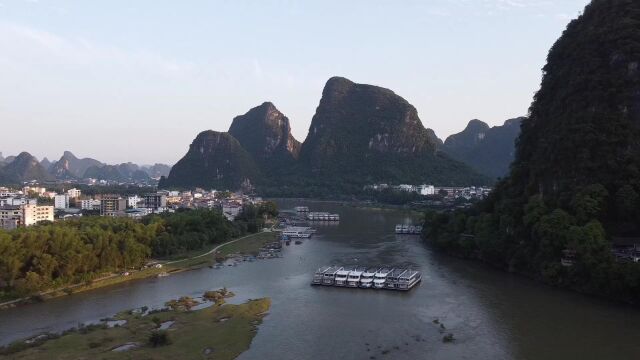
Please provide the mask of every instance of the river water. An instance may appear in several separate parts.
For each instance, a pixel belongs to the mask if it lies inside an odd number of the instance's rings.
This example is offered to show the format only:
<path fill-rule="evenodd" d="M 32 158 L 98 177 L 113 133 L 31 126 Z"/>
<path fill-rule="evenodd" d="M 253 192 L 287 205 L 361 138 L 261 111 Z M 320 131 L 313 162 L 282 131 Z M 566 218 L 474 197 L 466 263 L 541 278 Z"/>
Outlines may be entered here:
<path fill-rule="evenodd" d="M 186 295 L 199 297 L 204 291 L 225 286 L 237 294 L 232 302 L 242 302 L 251 298 L 270 297 L 273 304 L 249 350 L 241 355 L 241 359 L 414 359 L 640 359 L 640 314 L 639 310 L 544 286 L 520 277 L 492 270 L 481 264 L 459 260 L 433 252 L 416 237 L 394 235 L 395 223 L 418 223 L 419 217 L 406 211 L 362 209 L 330 203 L 281 201 L 280 208 L 285 209 L 307 204 L 313 211 L 328 211 L 341 214 L 340 224 L 315 226 L 319 232 L 302 244 L 285 247 L 283 258 L 259 261 L 221 269 L 206 268 L 165 277 L 136 281 L 0 312 L 0 345 L 41 332 L 60 330 L 109 316 L 122 310 L 143 306 L 159 307 L 167 300 Z M 318 266 L 335 263 L 347 264 L 411 266 L 423 271 L 423 282 L 410 292 L 383 291 L 310 286 L 311 276 Z M 452 343 L 443 343 L 442 337 L 451 332 L 456 340 Z M 445 331 L 434 321 L 444 324 Z"/>

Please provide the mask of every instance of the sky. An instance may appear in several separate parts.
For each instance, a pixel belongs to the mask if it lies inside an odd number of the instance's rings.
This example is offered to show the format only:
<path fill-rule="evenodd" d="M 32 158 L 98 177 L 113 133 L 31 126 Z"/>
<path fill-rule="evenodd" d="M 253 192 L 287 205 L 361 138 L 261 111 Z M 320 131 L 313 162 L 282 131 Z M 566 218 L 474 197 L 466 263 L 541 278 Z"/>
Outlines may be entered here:
<path fill-rule="evenodd" d="M 27 151 L 40 158 L 58 159 L 66 149 L 81 157 L 92 157 L 105 162 L 174 163 L 182 157 L 197 134 L 205 130 L 226 131 L 233 118 L 268 100 L 289 117 L 295 138 L 304 141 L 324 85 L 331 76 L 343 76 L 355 82 L 388 87 L 415 106 L 425 127 L 432 128 L 441 139 L 463 130 L 469 120 L 478 118 L 493 126 L 502 124 L 506 119 L 526 115 L 533 96 L 539 86 L 547 52 L 571 19 L 579 15 L 589 0 L 349 0 L 297 1 L 285 0 L 223 1 L 103 0 L 0 0 L 0 150 L 5 156 Z"/>

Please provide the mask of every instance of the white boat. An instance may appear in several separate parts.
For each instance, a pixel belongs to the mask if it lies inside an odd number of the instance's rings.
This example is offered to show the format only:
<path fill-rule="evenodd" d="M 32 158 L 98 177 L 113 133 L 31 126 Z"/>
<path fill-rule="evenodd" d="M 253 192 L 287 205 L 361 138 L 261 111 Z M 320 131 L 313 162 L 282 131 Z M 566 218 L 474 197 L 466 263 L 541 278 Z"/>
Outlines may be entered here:
<path fill-rule="evenodd" d="M 409 225 L 403 225 L 402 228 L 402 233 L 406 234 L 409 233 Z"/>
<path fill-rule="evenodd" d="M 297 206 L 296 208 L 295 206 L 295 211 L 298 212 L 309 212 L 309 208 L 306 206 Z"/>
<path fill-rule="evenodd" d="M 375 273 L 379 271 L 381 267 L 374 267 L 366 270 L 361 274 L 359 287 L 364 288 L 371 288 L 373 285 L 374 277 Z"/>
<path fill-rule="evenodd" d="M 323 277 L 322 284 L 325 285 L 334 285 L 335 277 L 336 277 L 336 273 L 342 269 L 342 267 L 334 266 L 333 266 L 324 272 Z"/>
<path fill-rule="evenodd" d="M 400 276 L 401 276 L 408 271 L 408 270 L 400 268 L 396 268 L 387 275 L 385 283 L 385 287 L 388 289 L 395 289 L 398 283 L 398 280 Z"/>
<path fill-rule="evenodd" d="M 387 276 L 393 269 L 387 268 L 383 268 L 381 269 L 375 273 L 373 283 L 374 288 L 380 289 L 385 288 L 385 284 Z"/>
<path fill-rule="evenodd" d="M 347 280 L 347 286 L 350 287 L 359 287 L 360 281 L 361 276 L 367 268 L 363 266 L 357 266 L 355 270 L 351 271 L 348 275 Z"/>
<path fill-rule="evenodd" d="M 395 233 L 400 234 L 402 233 L 402 225 L 396 225 L 395 228 Z"/>
<path fill-rule="evenodd" d="M 314 284 L 321 284 L 323 283 L 324 273 L 332 267 L 329 266 L 325 266 L 320 268 L 314 273 L 314 276 L 312 282 Z"/>
<path fill-rule="evenodd" d="M 356 267 L 354 266 L 346 266 L 348 267 L 344 267 L 336 273 L 335 278 L 334 285 L 337 286 L 346 286 L 347 284 L 347 279 L 350 273 L 356 269 Z"/>
<path fill-rule="evenodd" d="M 312 233 L 312 229 L 308 227 L 288 227 L 283 230 L 282 234 L 283 236 L 287 236 L 289 238 L 307 238 L 311 237 Z"/>
<path fill-rule="evenodd" d="M 419 282 L 421 281 L 421 276 L 422 276 L 421 272 L 409 269 L 399 276 L 397 282 L 396 289 L 401 290 L 409 290 Z"/>

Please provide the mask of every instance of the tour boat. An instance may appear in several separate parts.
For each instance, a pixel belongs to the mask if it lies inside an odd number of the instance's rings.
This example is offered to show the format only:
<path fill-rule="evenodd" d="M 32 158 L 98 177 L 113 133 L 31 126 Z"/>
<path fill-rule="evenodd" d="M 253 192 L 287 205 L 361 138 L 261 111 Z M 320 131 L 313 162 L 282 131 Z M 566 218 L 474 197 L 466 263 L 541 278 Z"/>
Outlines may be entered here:
<path fill-rule="evenodd" d="M 356 270 L 356 266 L 346 266 L 348 267 L 344 267 L 336 273 L 334 285 L 337 286 L 346 286 L 347 284 L 347 280 L 348 276 L 352 271 Z"/>
<path fill-rule="evenodd" d="M 395 289 L 398 283 L 398 280 L 400 276 L 401 276 L 408 271 L 408 270 L 400 268 L 396 268 L 387 275 L 385 283 L 385 287 L 389 289 Z"/>
<path fill-rule="evenodd" d="M 349 273 L 347 279 L 347 286 L 350 287 L 358 287 L 360 282 L 360 279 L 362 275 L 367 268 L 363 266 L 359 266 L 354 270 Z"/>
<path fill-rule="evenodd" d="M 416 284 L 421 281 L 421 275 L 422 275 L 420 271 L 411 270 L 409 269 L 402 274 L 398 278 L 396 289 L 401 290 L 409 290 Z"/>
<path fill-rule="evenodd" d="M 331 266 L 323 266 L 325 267 L 320 267 L 314 274 L 313 280 L 312 283 L 315 284 L 322 284 L 323 280 L 324 274 L 327 270 L 331 269 Z"/>
<path fill-rule="evenodd" d="M 334 285 L 336 274 L 339 271 L 344 267 L 334 266 L 333 266 L 324 272 L 323 277 L 322 284 L 325 285 Z"/>
<path fill-rule="evenodd" d="M 359 286 L 362 288 L 370 288 L 373 286 L 373 282 L 375 273 L 379 271 L 381 267 L 372 267 L 374 268 L 369 268 L 362 273 L 360 278 L 360 282 Z"/>
<path fill-rule="evenodd" d="M 387 276 L 393 269 L 387 268 L 383 268 L 381 269 L 375 273 L 374 277 L 373 284 L 375 288 L 380 289 L 384 288 Z"/>
<path fill-rule="evenodd" d="M 395 233 L 399 234 L 402 233 L 402 225 L 396 225 L 395 228 Z"/>

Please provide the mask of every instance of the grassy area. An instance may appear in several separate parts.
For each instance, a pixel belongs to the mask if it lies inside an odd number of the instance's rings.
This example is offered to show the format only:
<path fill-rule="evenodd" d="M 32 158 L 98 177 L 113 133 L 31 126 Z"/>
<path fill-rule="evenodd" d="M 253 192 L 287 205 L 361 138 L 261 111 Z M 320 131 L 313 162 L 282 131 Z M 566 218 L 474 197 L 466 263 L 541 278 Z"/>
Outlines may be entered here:
<path fill-rule="evenodd" d="M 238 305 L 225 304 L 221 306 L 215 305 L 201 310 L 189 311 L 178 311 L 172 310 L 143 316 L 129 312 L 122 313 L 115 317 L 119 320 L 127 320 L 126 324 L 119 327 L 108 328 L 100 326 L 73 331 L 54 339 L 47 340 L 38 345 L 7 354 L 7 358 L 24 360 L 55 359 L 151 359 L 155 360 L 196 359 L 233 359 L 250 347 L 251 342 L 264 315 L 270 307 L 270 299 L 257 299 Z M 166 320 L 175 322 L 164 332 L 171 343 L 154 347 L 150 341 L 151 336 Z M 137 344 L 136 348 L 120 352 L 111 351 L 116 348 L 129 343 Z"/>
<path fill-rule="evenodd" d="M 256 255 L 258 254 L 260 249 L 266 244 L 277 240 L 277 233 L 273 232 L 261 232 L 233 243 L 224 246 L 219 249 L 220 255 L 226 256 L 230 254 L 236 253 Z"/>

